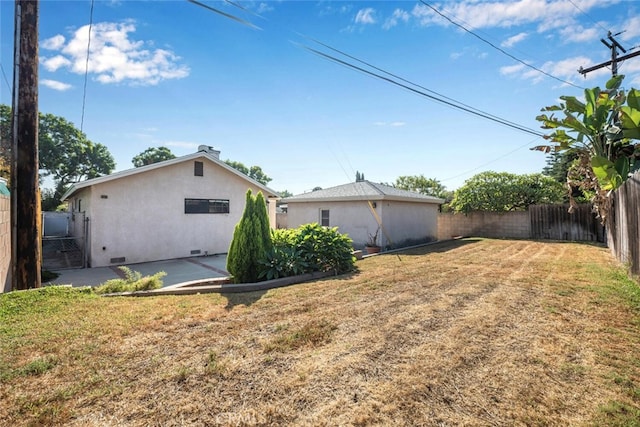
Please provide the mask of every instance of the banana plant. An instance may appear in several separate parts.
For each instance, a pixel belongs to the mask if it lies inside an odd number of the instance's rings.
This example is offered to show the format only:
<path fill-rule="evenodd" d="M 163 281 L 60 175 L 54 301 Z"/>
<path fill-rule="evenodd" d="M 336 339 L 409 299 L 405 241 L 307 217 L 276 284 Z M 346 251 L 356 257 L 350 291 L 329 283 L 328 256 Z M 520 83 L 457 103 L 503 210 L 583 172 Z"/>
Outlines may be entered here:
<path fill-rule="evenodd" d="M 532 148 L 544 152 L 572 150 L 584 157 L 588 157 L 593 174 L 596 178 L 599 189 L 610 192 L 618 187 L 634 172 L 640 168 L 640 91 L 631 88 L 627 93 L 621 86 L 624 76 L 616 76 L 607 82 L 606 89 L 602 90 L 598 87 L 584 90 L 584 102 L 573 96 L 562 96 L 560 104 L 542 108 L 543 113 L 535 118 L 542 123 L 542 128 L 552 130 L 551 134 L 545 135 L 545 139 L 553 143 L 549 145 L 542 145 Z M 565 117 L 556 117 L 555 112 L 563 112 Z"/>

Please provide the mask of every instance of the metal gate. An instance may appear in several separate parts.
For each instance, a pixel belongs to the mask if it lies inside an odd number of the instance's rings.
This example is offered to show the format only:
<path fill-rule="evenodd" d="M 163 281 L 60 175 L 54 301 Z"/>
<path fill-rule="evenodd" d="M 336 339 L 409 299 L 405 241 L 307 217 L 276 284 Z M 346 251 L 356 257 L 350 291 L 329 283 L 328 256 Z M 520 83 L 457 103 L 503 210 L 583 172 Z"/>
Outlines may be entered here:
<path fill-rule="evenodd" d="M 42 268 L 46 270 L 57 270 L 86 267 L 86 258 L 88 220 L 85 216 L 85 212 L 43 212 L 42 223 L 43 227 L 42 246 Z"/>

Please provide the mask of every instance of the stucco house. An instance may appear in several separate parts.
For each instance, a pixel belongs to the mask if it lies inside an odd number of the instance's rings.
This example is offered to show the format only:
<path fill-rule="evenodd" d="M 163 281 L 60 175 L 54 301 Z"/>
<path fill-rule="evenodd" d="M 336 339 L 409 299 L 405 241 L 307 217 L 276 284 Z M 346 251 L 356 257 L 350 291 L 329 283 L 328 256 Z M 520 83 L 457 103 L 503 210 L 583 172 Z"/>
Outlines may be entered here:
<path fill-rule="evenodd" d="M 441 199 L 364 180 L 297 195 L 282 200 L 287 204 L 287 224 L 291 229 L 307 223 L 316 222 L 324 226 L 338 227 L 340 232 L 348 234 L 354 242 L 354 248 L 361 249 L 379 229 L 377 243 L 384 248 L 395 248 L 435 240 L 437 235 L 437 219 L 440 205 L 445 201 Z"/>
<path fill-rule="evenodd" d="M 209 254 L 226 253 L 232 239 L 234 228 L 241 218 L 245 205 L 246 192 L 250 188 L 254 194 L 261 191 L 266 200 L 271 226 L 275 227 L 277 193 L 245 175 L 220 160 L 219 151 L 202 145 L 196 153 L 141 167 L 122 171 L 74 184 L 63 196 L 73 214 L 75 236 L 85 235 L 80 243 L 86 245 L 86 264 L 91 267 L 108 266 L 170 259 Z"/>

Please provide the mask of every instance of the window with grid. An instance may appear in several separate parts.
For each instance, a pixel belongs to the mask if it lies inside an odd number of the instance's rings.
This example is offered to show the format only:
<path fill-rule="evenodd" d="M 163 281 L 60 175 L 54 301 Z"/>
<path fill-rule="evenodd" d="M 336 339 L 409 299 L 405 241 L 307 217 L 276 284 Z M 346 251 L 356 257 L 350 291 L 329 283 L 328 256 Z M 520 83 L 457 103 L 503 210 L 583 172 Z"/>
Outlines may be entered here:
<path fill-rule="evenodd" d="M 329 226 L 330 212 L 329 210 L 321 210 L 321 225 L 324 226 L 328 227 Z"/>

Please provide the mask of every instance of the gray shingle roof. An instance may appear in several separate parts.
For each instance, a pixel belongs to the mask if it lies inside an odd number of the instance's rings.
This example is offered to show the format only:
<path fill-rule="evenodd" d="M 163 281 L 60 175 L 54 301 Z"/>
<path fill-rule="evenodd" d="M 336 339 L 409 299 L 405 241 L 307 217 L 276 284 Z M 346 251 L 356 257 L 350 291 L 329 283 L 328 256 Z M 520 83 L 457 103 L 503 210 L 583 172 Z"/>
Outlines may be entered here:
<path fill-rule="evenodd" d="M 325 189 L 310 192 L 297 195 L 283 199 L 283 202 L 288 203 L 323 201 L 340 201 L 363 200 L 386 200 L 409 201 L 424 203 L 428 203 L 443 204 L 444 200 L 435 197 L 400 189 L 383 184 L 370 182 L 366 181 L 353 182 Z"/>

